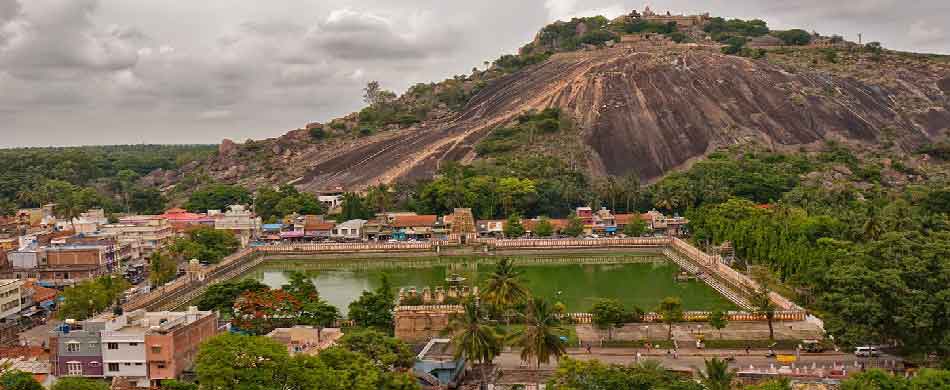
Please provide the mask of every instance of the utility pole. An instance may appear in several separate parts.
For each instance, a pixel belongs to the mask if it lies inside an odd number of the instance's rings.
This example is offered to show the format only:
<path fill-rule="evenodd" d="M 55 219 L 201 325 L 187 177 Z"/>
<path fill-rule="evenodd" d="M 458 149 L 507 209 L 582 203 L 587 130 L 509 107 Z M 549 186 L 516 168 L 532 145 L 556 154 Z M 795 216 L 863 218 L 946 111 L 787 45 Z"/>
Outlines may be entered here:
<path fill-rule="evenodd" d="M 862 33 L 858 33 L 859 41 L 859 45 L 863 44 L 863 35 Z"/>

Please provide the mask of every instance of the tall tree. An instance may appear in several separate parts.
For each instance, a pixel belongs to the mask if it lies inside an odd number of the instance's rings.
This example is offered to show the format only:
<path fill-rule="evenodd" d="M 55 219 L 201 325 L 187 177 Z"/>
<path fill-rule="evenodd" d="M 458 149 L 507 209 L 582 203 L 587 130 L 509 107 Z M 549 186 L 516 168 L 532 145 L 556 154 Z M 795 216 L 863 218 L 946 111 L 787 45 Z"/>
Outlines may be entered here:
<path fill-rule="evenodd" d="M 614 299 L 602 299 L 597 301 L 591 309 L 592 321 L 597 327 L 608 331 L 608 340 L 612 340 L 612 329 L 616 327 L 622 327 L 625 317 L 625 312 L 621 303 Z"/>
<path fill-rule="evenodd" d="M 163 250 L 159 250 L 152 253 L 149 257 L 149 279 L 152 286 L 160 286 L 172 280 L 177 276 L 178 270 L 178 263 L 176 259 Z"/>
<path fill-rule="evenodd" d="M 710 313 L 708 319 L 710 326 L 719 331 L 720 340 L 723 337 L 721 332 L 728 324 L 728 314 L 718 309 Z"/>
<path fill-rule="evenodd" d="M 456 358 L 465 356 L 466 360 L 479 363 L 482 385 L 486 383 L 485 365 L 491 364 L 496 356 L 501 354 L 502 339 L 493 326 L 489 324 L 474 301 L 466 302 L 464 313 L 453 317 L 447 328 L 447 332 L 451 335 L 452 343 L 455 349 Z"/>
<path fill-rule="evenodd" d="M 556 314 L 548 302 L 540 298 L 533 298 L 529 302 L 523 315 L 524 327 L 511 334 L 515 345 L 521 347 L 521 360 L 526 361 L 534 361 L 536 369 L 540 371 L 541 364 L 549 364 L 552 356 L 557 359 L 566 354 L 565 343 L 561 341 L 560 337 L 566 334 L 566 330 L 563 326 L 560 319 Z"/>
<path fill-rule="evenodd" d="M 486 286 L 482 291 L 482 300 L 496 310 L 501 311 L 506 320 L 506 324 L 510 322 L 510 318 L 509 314 L 512 307 L 526 301 L 529 296 L 529 291 L 525 288 L 521 279 L 521 273 L 514 268 L 514 261 L 510 258 L 505 257 L 498 261 L 493 272 L 489 276 L 486 282 Z"/>
<path fill-rule="evenodd" d="M 672 332 L 672 327 L 674 323 L 682 321 L 683 317 L 683 310 L 681 300 L 676 297 L 665 297 L 659 304 L 656 310 L 656 312 L 660 315 L 663 322 L 668 325 L 668 339 L 672 340 L 673 335 Z"/>
<path fill-rule="evenodd" d="M 770 340 L 774 340 L 774 329 L 773 325 L 775 314 L 777 308 L 771 298 L 771 292 L 765 284 L 761 284 L 760 288 L 754 291 L 750 295 L 750 302 L 752 306 L 754 314 L 764 316 L 768 324 L 769 330 Z"/>

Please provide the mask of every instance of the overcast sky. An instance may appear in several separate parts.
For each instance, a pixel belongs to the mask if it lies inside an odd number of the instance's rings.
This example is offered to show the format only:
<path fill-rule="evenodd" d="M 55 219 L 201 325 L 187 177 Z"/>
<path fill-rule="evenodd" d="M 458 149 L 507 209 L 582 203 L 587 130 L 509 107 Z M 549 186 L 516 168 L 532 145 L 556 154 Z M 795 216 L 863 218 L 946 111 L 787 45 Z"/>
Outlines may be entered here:
<path fill-rule="evenodd" d="M 312 121 L 326 121 L 360 108 L 360 88 L 371 80 L 379 80 L 384 87 L 401 92 L 414 83 L 436 81 L 467 72 L 530 41 L 538 29 L 552 20 L 598 14 L 614 16 L 645 6 L 641 1 L 611 0 L 349 0 L 0 0 L 0 147 L 93 144 L 158 143 L 218 143 L 224 138 L 239 140 L 277 136 Z M 880 41 L 888 48 L 924 52 L 950 53 L 950 0 L 893 1 L 889 0 L 669 0 L 648 2 L 654 10 L 766 19 L 772 28 L 799 27 L 827 34 L 838 33 L 853 41 L 862 32 L 866 41 Z"/>

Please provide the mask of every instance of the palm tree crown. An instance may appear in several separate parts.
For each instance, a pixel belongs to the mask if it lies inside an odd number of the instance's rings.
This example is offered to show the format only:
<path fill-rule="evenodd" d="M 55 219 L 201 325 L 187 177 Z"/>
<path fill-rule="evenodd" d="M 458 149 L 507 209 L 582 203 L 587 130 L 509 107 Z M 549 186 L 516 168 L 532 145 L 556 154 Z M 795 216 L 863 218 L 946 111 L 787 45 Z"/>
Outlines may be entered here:
<path fill-rule="evenodd" d="M 701 381 L 704 387 L 708 390 L 730 390 L 734 379 L 735 375 L 729 368 L 728 364 L 725 360 L 721 360 L 717 358 L 713 358 L 713 359 L 705 361 L 705 373 L 700 373 Z"/>
<path fill-rule="evenodd" d="M 465 311 L 451 320 L 448 326 L 447 331 L 451 336 L 456 358 L 463 356 L 468 360 L 483 364 L 490 363 L 500 354 L 502 347 L 502 340 L 495 328 L 486 321 L 475 302 L 470 302 L 465 305 Z M 485 380 L 484 370 L 482 370 L 482 379 Z"/>
<path fill-rule="evenodd" d="M 528 295 L 528 291 L 522 284 L 520 278 L 520 273 L 514 269 L 513 261 L 509 258 L 503 258 L 498 263 L 494 271 L 488 278 L 486 287 L 483 291 L 483 300 L 497 309 L 504 310 L 527 299 Z"/>
<path fill-rule="evenodd" d="M 539 369 L 542 363 L 548 364 L 552 356 L 559 358 L 566 353 L 565 346 L 559 337 L 566 333 L 558 316 L 547 301 L 540 298 L 534 298 L 529 303 L 524 318 L 524 328 L 513 333 L 514 344 L 522 347 L 521 358 L 526 361 L 533 360 Z"/>

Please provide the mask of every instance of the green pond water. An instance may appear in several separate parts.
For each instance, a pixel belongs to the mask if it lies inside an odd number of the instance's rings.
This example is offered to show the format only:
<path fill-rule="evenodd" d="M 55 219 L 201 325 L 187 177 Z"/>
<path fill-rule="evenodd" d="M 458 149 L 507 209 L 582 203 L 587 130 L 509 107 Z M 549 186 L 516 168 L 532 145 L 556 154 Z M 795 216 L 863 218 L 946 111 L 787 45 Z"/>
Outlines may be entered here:
<path fill-rule="evenodd" d="M 599 298 L 616 298 L 629 308 L 635 306 L 651 311 L 665 296 L 675 296 L 681 299 L 686 310 L 734 309 L 735 306 L 701 281 L 677 282 L 674 277 L 680 268 L 660 254 L 631 254 L 625 255 L 515 257 L 516 267 L 532 294 L 565 304 L 570 312 L 587 312 Z M 460 258 L 360 259 L 332 260 L 270 260 L 249 271 L 244 277 L 256 279 L 273 288 L 280 288 L 288 279 L 288 272 L 295 270 L 304 272 L 311 277 L 323 298 L 346 314 L 349 303 L 357 299 L 361 293 L 379 287 L 381 275 L 386 274 L 395 288 L 421 288 L 447 285 L 446 278 L 456 274 L 466 278 L 464 284 L 481 286 L 494 267 L 497 257 L 468 257 Z"/>

